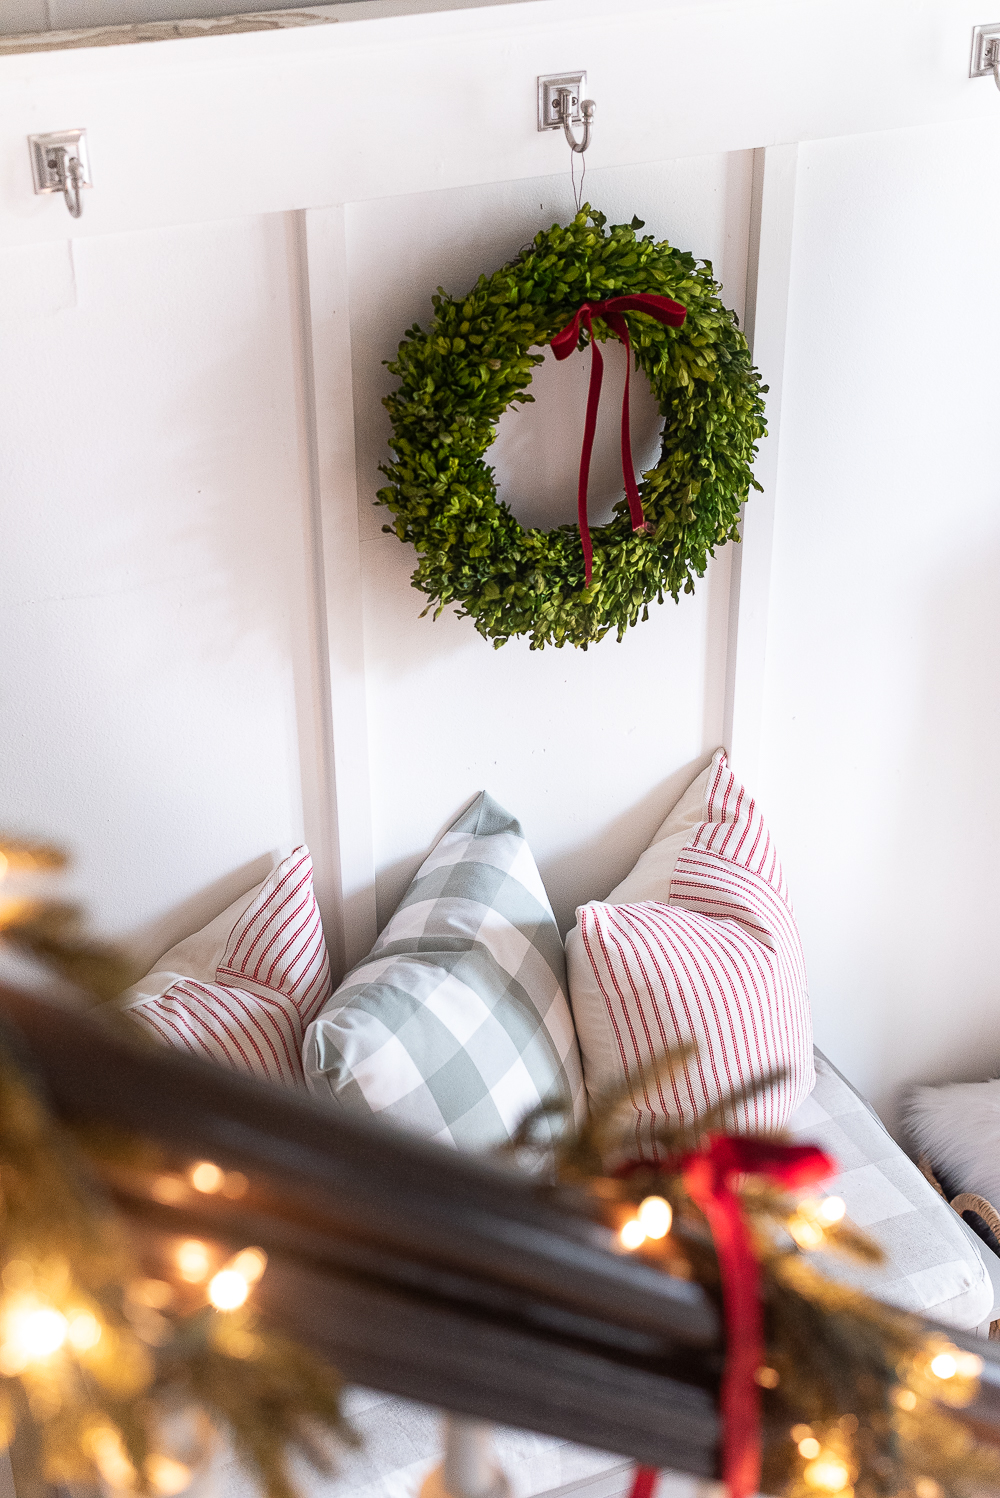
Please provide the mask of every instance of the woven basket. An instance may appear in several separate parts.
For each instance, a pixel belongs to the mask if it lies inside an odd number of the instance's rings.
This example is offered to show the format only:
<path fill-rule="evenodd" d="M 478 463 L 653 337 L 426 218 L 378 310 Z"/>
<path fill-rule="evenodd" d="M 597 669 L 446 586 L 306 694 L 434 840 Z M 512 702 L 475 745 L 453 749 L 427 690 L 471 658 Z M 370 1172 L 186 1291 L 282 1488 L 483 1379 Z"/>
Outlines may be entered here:
<path fill-rule="evenodd" d="M 986 1198 L 973 1193 L 962 1192 L 951 1199 L 950 1206 L 964 1219 L 964 1213 L 973 1212 L 982 1220 L 995 1237 L 1000 1243 L 1000 1214 Z M 937 1178 L 930 1161 L 924 1153 L 918 1157 L 918 1166 L 922 1173 L 942 1198 L 948 1200 Z M 993 1320 L 990 1325 L 989 1336 L 990 1340 L 1000 1340 L 1000 1320 Z"/>

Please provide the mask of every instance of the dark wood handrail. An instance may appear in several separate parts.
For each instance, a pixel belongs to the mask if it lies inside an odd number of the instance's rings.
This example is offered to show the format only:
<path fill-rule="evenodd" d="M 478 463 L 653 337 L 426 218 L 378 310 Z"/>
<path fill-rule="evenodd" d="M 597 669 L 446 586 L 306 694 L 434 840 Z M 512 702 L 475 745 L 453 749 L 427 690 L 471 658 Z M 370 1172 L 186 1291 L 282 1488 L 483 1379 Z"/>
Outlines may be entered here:
<path fill-rule="evenodd" d="M 709 1476 L 715 1469 L 717 1435 L 718 1327 L 715 1310 L 700 1289 L 615 1250 L 613 1234 L 580 1212 L 543 1198 L 526 1177 L 487 1158 L 461 1154 L 176 1052 L 135 1043 L 96 1016 L 34 994 L 0 986 L 0 1009 L 57 1115 L 72 1124 L 124 1127 L 168 1151 L 181 1167 L 202 1158 L 247 1175 L 251 1187 L 238 1203 L 193 1191 L 167 1205 L 157 1198 L 153 1177 L 117 1165 L 104 1171 L 108 1186 L 151 1254 L 170 1252 L 179 1236 L 195 1235 L 237 1248 L 253 1242 L 267 1250 L 270 1266 L 254 1298 L 273 1322 L 326 1355 L 350 1380 L 448 1408 Z"/>
<path fill-rule="evenodd" d="M 616 1249 L 613 1235 L 573 1203 L 548 1199 L 524 1176 L 488 1159 L 460 1154 L 175 1052 L 134 1043 L 99 1018 L 29 992 L 0 987 L 0 1011 L 57 1115 L 72 1124 L 125 1128 L 164 1149 L 180 1167 L 202 1158 L 247 1175 L 250 1189 L 238 1203 L 186 1189 L 165 1204 L 150 1172 L 118 1165 L 102 1168 L 106 1182 L 148 1254 L 169 1254 L 180 1236 L 198 1235 L 234 1249 L 255 1242 L 269 1253 L 269 1269 L 255 1294 L 265 1316 L 331 1359 L 350 1380 L 465 1413 L 585 1443 L 651 1464 L 708 1476 L 715 1472 L 718 1431 L 715 1400 L 721 1363 L 717 1314 L 699 1287 L 670 1277 Z M 1000 1348 L 947 1333 L 986 1359 L 982 1393 L 967 1415 L 981 1433 L 1000 1440 Z"/>

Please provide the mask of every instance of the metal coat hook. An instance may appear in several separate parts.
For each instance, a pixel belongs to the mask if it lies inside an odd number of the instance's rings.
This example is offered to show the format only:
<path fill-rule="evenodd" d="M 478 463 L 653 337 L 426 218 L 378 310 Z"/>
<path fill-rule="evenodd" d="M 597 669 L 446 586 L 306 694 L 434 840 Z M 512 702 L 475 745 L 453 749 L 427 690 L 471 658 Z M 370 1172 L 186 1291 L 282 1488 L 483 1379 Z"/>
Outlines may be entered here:
<path fill-rule="evenodd" d="M 584 126 L 582 138 L 578 141 L 575 136 L 572 127 L 572 116 L 573 98 L 571 90 L 567 88 L 559 88 L 558 95 L 560 110 L 559 116 L 567 142 L 573 151 L 580 154 L 585 153 L 590 143 L 591 129 L 596 107 L 595 100 L 583 100 L 580 107 L 583 116 Z"/>
<path fill-rule="evenodd" d="M 78 156 L 70 156 L 65 147 L 60 147 L 55 150 L 53 164 L 62 188 L 67 207 L 72 217 L 79 218 L 82 212 L 82 203 L 80 194 L 83 172 Z"/>
<path fill-rule="evenodd" d="M 81 188 L 92 186 L 87 149 L 86 132 L 81 129 L 28 136 L 31 157 L 35 194 L 62 193 L 71 217 L 78 218 L 82 215 Z"/>
<path fill-rule="evenodd" d="M 537 80 L 538 130 L 562 129 L 572 152 L 582 155 L 589 148 L 596 105 L 592 99 L 580 99 L 588 76 L 585 71 L 568 74 L 539 76 Z M 583 123 L 583 133 L 579 141 L 575 136 L 573 125 Z"/>
<path fill-rule="evenodd" d="M 974 28 L 970 76 L 974 78 L 992 75 L 998 89 L 1000 89 L 1000 24 L 978 26 Z"/>

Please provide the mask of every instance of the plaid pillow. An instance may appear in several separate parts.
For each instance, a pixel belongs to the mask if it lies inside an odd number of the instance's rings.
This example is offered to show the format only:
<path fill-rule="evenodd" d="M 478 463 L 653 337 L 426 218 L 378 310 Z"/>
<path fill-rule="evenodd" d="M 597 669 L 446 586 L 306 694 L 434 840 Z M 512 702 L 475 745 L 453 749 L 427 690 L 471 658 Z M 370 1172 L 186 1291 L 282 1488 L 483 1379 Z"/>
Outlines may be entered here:
<path fill-rule="evenodd" d="M 563 949 L 545 890 L 518 822 L 484 793 L 436 844 L 371 952 L 347 977 L 307 1032 L 303 1055 L 307 1084 L 316 1095 L 461 1148 L 485 1148 L 509 1138 L 525 1113 L 545 1099 L 560 1098 L 571 1104 L 578 1118 L 585 1106 L 581 1067 L 566 993 Z"/>

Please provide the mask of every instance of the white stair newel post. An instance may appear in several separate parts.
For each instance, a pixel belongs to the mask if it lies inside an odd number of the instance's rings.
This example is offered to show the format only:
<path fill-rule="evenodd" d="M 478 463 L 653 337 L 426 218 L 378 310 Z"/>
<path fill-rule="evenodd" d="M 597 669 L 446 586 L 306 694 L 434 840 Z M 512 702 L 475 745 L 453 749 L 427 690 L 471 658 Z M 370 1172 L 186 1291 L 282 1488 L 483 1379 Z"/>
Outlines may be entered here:
<path fill-rule="evenodd" d="M 511 1487 L 496 1458 L 493 1440 L 493 1427 L 488 1423 L 450 1414 L 443 1416 L 444 1458 L 442 1464 L 432 1470 L 422 1486 L 420 1498 L 511 1498 Z"/>

